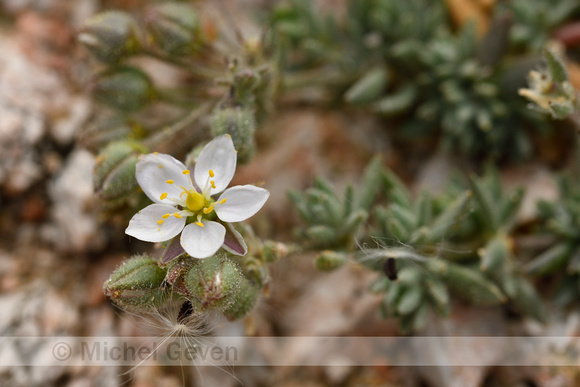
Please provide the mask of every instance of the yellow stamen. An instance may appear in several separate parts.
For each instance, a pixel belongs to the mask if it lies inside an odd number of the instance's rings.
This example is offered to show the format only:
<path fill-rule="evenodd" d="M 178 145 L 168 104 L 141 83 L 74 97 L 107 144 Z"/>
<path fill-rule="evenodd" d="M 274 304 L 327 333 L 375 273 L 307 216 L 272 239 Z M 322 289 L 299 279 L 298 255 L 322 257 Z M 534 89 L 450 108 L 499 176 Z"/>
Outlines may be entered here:
<path fill-rule="evenodd" d="M 212 212 L 214 208 L 212 207 L 214 206 L 211 206 L 203 209 L 204 214 L 208 214 Z"/>
<path fill-rule="evenodd" d="M 182 173 L 185 175 L 189 175 L 190 174 L 190 170 L 184 170 Z"/>
<path fill-rule="evenodd" d="M 227 199 L 225 198 L 221 200 L 220 203 L 220 204 L 224 204 L 225 203 Z"/>
<path fill-rule="evenodd" d="M 162 168 L 162 165 L 157 166 L 160 168 Z"/>
<path fill-rule="evenodd" d="M 213 180 L 210 181 L 210 182 L 213 189 L 217 188 L 216 187 L 215 184 Z"/>
<path fill-rule="evenodd" d="M 163 224 L 164 221 L 163 220 L 159 220 L 156 222 L 160 225 Z"/>
<path fill-rule="evenodd" d="M 178 213 L 177 212 L 172 215 L 176 218 L 182 219 L 181 218 L 183 217 Z"/>
<path fill-rule="evenodd" d="M 167 193 L 163 193 L 160 195 L 160 199 L 162 200 L 165 199 L 168 195 Z"/>
<path fill-rule="evenodd" d="M 206 227 L 202 224 L 204 223 L 198 222 L 194 223 L 200 227 Z"/>
<path fill-rule="evenodd" d="M 158 153 L 159 152 L 154 152 L 154 155 L 157 155 Z"/>
<path fill-rule="evenodd" d="M 215 175 L 214 172 L 211 168 L 209 171 L 209 175 L 212 179 Z"/>
<path fill-rule="evenodd" d="M 162 215 L 163 220 L 164 219 L 167 219 L 170 215 L 171 214 L 166 214 Z"/>
<path fill-rule="evenodd" d="M 167 180 L 166 183 L 169 184 L 174 184 L 174 181 L 172 180 Z"/>

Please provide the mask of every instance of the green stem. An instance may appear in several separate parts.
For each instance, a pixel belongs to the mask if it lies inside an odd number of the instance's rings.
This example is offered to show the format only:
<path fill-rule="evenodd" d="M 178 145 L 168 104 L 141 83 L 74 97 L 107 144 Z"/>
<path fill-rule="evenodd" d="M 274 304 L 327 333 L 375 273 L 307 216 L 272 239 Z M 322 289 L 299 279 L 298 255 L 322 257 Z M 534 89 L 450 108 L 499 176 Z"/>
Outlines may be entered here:
<path fill-rule="evenodd" d="M 213 79 L 217 78 L 223 74 L 221 72 L 213 71 L 209 69 L 191 62 L 187 62 L 180 60 L 176 58 L 151 49 L 143 49 L 142 54 L 152 57 L 161 61 L 170 63 L 183 69 L 200 78 Z"/>
<path fill-rule="evenodd" d="M 154 135 L 144 141 L 145 145 L 150 149 L 154 149 L 160 146 L 161 144 L 172 140 L 180 134 L 183 130 L 188 129 L 191 124 L 209 113 L 212 103 L 207 102 L 194 109 L 187 115 L 175 123 L 160 130 Z"/>

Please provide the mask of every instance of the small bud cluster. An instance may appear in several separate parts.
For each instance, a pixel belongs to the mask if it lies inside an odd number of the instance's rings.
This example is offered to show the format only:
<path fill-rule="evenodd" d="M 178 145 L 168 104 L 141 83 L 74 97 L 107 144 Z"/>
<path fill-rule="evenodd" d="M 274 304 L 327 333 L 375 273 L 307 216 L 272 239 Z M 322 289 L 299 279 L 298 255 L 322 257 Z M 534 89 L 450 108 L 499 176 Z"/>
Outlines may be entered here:
<path fill-rule="evenodd" d="M 183 253 L 166 264 L 148 256 L 139 255 L 132 257 L 115 270 L 104 284 L 103 288 L 106 295 L 121 308 L 138 311 L 164 308 L 176 302 L 181 303 L 185 299 L 191 307 L 194 314 L 201 315 L 211 311 L 218 311 L 230 320 L 242 319 L 252 311 L 260 296 L 267 288 L 269 281 L 269 274 L 265 265 L 283 257 L 287 252 L 286 246 L 278 242 L 268 241 L 264 243 L 254 237 L 250 237 L 250 245 L 253 252 L 243 257 L 236 256 L 222 252 L 202 260 L 193 258 Z"/>
<path fill-rule="evenodd" d="M 230 133 L 238 152 L 239 162 L 248 162 L 255 153 L 255 131 L 268 115 L 272 107 L 276 81 L 272 60 L 268 58 L 262 42 L 249 40 L 233 51 L 212 33 L 213 21 L 201 16 L 193 3 L 171 1 L 146 4 L 139 18 L 123 11 L 109 11 L 98 14 L 86 20 L 78 35 L 78 41 L 99 64 L 88 87 L 94 99 L 110 112 L 100 115 L 80 135 L 80 143 L 103 159 L 116 158 L 110 154 L 127 147 L 127 141 L 139 143 L 140 153 L 147 153 L 162 147 L 166 153 L 175 153 L 194 148 L 204 139 Z M 103 186 L 103 178 L 96 178 L 96 189 L 109 208 L 135 202 L 136 182 L 129 179 L 130 173 L 113 173 L 106 176 L 107 183 L 115 192 L 111 194 Z M 180 79 L 178 85 L 161 86 L 139 60 L 144 57 L 152 58 L 175 68 Z M 128 171 L 130 162 L 135 162 L 135 157 L 123 159 Z M 226 66 L 222 58 L 232 58 Z M 171 114 L 159 114 L 160 111 L 171 111 Z"/>
<path fill-rule="evenodd" d="M 554 50 L 549 47 L 545 49 L 544 55 L 547 65 L 543 71 L 530 71 L 528 79 L 529 88 L 519 90 L 519 94 L 534 103 L 534 107 L 545 113 L 549 113 L 554 119 L 564 119 L 580 109 L 579 105 L 577 92 L 569 82 L 566 66 L 561 56 Z"/>
<path fill-rule="evenodd" d="M 217 310 L 232 321 L 249 314 L 269 284 L 268 265 L 288 253 L 285 245 L 272 241 L 260 241 L 247 227 L 242 230 L 249 242 L 248 250 L 240 233 L 228 222 L 218 219 L 220 208 L 229 208 L 220 215 L 238 223 L 261 207 L 269 194 L 266 190 L 253 186 L 235 188 L 218 202 L 215 184 L 228 175 L 221 166 L 235 167 L 235 162 L 248 162 L 256 152 L 255 131 L 271 111 L 278 81 L 272 69 L 276 67 L 262 41 L 250 39 L 233 48 L 216 33 L 214 21 L 198 12 L 194 3 L 175 1 L 146 3 L 138 16 L 120 11 L 103 12 L 86 20 L 78 35 L 78 41 L 98 63 L 88 89 L 105 110 L 79 135 L 79 142 L 97 156 L 93 179 L 95 190 L 110 213 L 125 210 L 134 214 L 129 233 L 143 240 L 159 242 L 158 237 L 180 225 L 181 235 L 170 237 L 160 259 L 140 255 L 132 257 L 115 271 L 104 285 L 104 291 L 119 307 L 135 310 L 173 310 L 181 304 L 180 319 Z M 216 170 L 209 168 L 209 180 L 193 176 L 199 153 L 206 139 L 227 137 L 233 141 L 234 164 L 222 154 L 216 156 Z M 175 188 L 173 177 L 159 178 L 159 174 L 172 168 L 171 157 L 153 151 L 162 149 L 169 154 L 185 153 L 190 148 L 192 156 L 179 174 L 191 173 L 201 192 L 191 184 Z M 141 60 L 145 56 L 175 68 L 180 78 L 177 85 L 162 86 Z M 139 181 L 139 160 L 158 156 L 161 162 Z M 202 251 L 212 238 L 211 253 Z M 157 199 L 157 205 L 146 206 L 148 200 Z M 153 219 L 161 206 L 166 212 Z M 136 214 L 130 207 L 143 209 Z M 152 226 L 145 221 L 153 218 Z M 225 253 L 221 245 L 230 249 Z M 255 198 L 252 204 L 247 197 Z"/>

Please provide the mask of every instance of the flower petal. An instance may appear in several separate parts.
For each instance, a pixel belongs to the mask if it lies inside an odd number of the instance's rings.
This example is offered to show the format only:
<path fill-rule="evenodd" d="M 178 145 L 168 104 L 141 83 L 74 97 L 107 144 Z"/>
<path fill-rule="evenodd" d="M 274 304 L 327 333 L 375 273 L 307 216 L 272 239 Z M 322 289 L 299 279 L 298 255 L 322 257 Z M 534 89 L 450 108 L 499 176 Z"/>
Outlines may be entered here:
<path fill-rule="evenodd" d="M 246 185 L 242 186 L 236 186 L 228 189 L 220 196 L 216 202 L 215 211 L 217 215 L 222 221 L 229 222 L 239 222 L 247 219 L 259 211 L 265 203 L 270 194 L 268 190 L 251 185 Z"/>
<path fill-rule="evenodd" d="M 185 223 L 185 218 L 177 218 L 171 214 L 177 211 L 175 207 L 164 204 L 152 204 L 135 214 L 130 221 L 125 233 L 138 239 L 150 242 L 160 242 L 168 240 L 174 237 L 180 233 L 184 227 Z"/>
<path fill-rule="evenodd" d="M 191 177 L 183 173 L 187 169 L 182 163 L 171 156 L 159 153 L 153 153 L 140 156 L 136 169 L 136 177 L 140 186 L 148 197 L 153 201 L 157 203 L 174 204 L 183 204 L 183 200 L 180 199 L 180 195 L 183 191 L 182 187 L 188 190 L 193 188 Z"/>
<path fill-rule="evenodd" d="M 226 223 L 226 233 L 224 243 L 222 247 L 227 251 L 233 254 L 241 256 L 245 256 L 247 252 L 247 246 L 241 234 L 234 228 L 232 224 Z"/>
<path fill-rule="evenodd" d="M 218 222 L 202 220 L 203 228 L 196 223 L 192 223 L 186 226 L 183 231 L 181 237 L 181 244 L 185 251 L 191 256 L 197 258 L 206 258 L 215 254 L 219 249 L 223 245 L 226 231 L 225 227 Z"/>
<path fill-rule="evenodd" d="M 197 160 L 194 173 L 194 179 L 197 185 L 203 189 L 210 178 L 210 169 L 214 175 L 211 179 L 216 187 L 211 189 L 210 194 L 212 195 L 223 191 L 228 186 L 234 175 L 236 167 L 237 155 L 230 135 L 226 134 L 215 138 L 206 145 L 202 150 Z"/>
<path fill-rule="evenodd" d="M 178 238 L 174 238 L 165 248 L 159 260 L 161 264 L 165 265 L 186 252 L 183 249 Z"/>

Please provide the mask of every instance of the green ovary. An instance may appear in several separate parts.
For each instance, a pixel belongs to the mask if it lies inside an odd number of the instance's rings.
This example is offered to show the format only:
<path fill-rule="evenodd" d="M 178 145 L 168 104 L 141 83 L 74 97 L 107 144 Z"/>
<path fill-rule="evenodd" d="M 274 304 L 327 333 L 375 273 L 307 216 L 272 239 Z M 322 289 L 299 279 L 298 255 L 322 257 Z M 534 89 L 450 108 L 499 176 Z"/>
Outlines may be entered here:
<path fill-rule="evenodd" d="M 204 197 L 199 193 L 193 190 L 187 191 L 186 205 L 188 209 L 194 212 L 196 212 L 200 210 L 204 207 L 205 201 Z"/>

